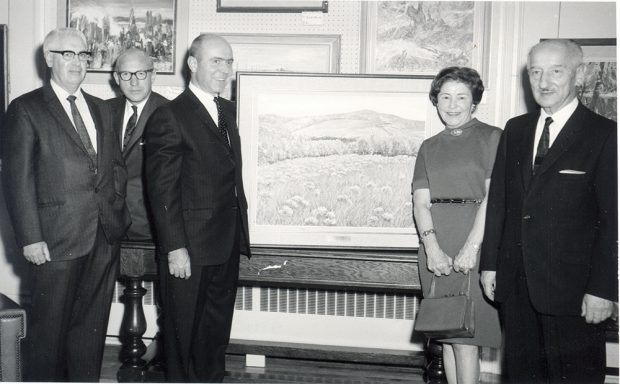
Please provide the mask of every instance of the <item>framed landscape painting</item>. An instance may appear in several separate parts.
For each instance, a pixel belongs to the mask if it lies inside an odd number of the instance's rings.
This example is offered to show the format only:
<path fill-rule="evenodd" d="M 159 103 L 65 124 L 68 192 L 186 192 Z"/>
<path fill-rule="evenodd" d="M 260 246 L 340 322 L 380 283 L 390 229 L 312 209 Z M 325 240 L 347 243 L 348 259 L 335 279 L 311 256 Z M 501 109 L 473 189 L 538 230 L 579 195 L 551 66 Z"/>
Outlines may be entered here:
<path fill-rule="evenodd" d="M 438 118 L 427 96 L 431 80 L 416 77 L 321 74 L 263 73 L 239 72 L 237 76 L 238 116 L 244 159 L 244 182 L 249 200 L 250 236 L 253 245 L 331 248 L 416 248 L 418 244 L 412 217 L 411 182 L 416 156 L 421 143 L 431 133 L 430 124 L 438 124 Z"/>
<path fill-rule="evenodd" d="M 234 74 L 238 71 L 267 72 L 295 72 L 318 73 L 338 73 L 340 61 L 340 35 L 310 35 L 278 34 L 232 34 L 222 33 L 218 35 L 223 37 L 231 44 L 234 54 L 234 62 L 233 66 Z M 232 93 L 236 87 L 234 80 L 231 85 L 222 96 L 234 100 Z"/>
<path fill-rule="evenodd" d="M 361 72 L 366 73 L 389 74 L 409 74 L 433 76 L 441 69 L 448 66 L 467 66 L 475 68 L 482 74 L 486 72 L 485 47 L 487 43 L 485 28 L 489 13 L 488 9 L 489 5 L 484 2 L 426 1 L 374 1 L 364 3 L 366 7 L 365 30 L 366 37 L 362 46 L 363 56 Z"/>
<path fill-rule="evenodd" d="M 584 81 L 582 85 L 578 87 L 578 98 L 584 105 L 593 111 L 612 120 L 617 121 L 617 68 L 616 39 L 572 39 L 582 47 L 584 54 Z"/>
<path fill-rule="evenodd" d="M 122 52 L 131 47 L 136 47 L 142 49 L 150 55 L 154 62 L 155 70 L 159 73 L 174 73 L 175 53 L 175 30 L 176 0 L 129 0 L 125 1 L 111 0 L 67 0 L 67 22 L 70 27 L 75 28 L 83 32 L 87 38 L 90 51 L 93 55 L 88 71 L 107 72 L 112 71 L 115 60 Z"/>

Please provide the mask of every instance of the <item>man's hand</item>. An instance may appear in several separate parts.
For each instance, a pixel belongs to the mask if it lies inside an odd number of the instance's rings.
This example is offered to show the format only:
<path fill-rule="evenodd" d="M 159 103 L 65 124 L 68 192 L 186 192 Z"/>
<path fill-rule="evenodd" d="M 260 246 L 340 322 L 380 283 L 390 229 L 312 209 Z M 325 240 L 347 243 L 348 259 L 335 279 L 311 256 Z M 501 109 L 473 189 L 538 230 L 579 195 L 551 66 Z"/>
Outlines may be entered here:
<path fill-rule="evenodd" d="M 496 271 L 482 271 L 480 279 L 484 290 L 485 295 L 492 301 L 494 301 L 494 294 L 496 283 Z"/>
<path fill-rule="evenodd" d="M 189 279 L 191 275 L 191 268 L 189 254 L 186 248 L 181 248 L 170 252 L 169 251 L 168 258 L 169 273 L 174 276 L 180 278 Z"/>
<path fill-rule="evenodd" d="M 23 254 L 27 261 L 33 264 L 37 265 L 41 265 L 46 262 L 51 261 L 50 254 L 46 242 L 42 241 L 24 246 L 23 249 Z"/>
<path fill-rule="evenodd" d="M 603 321 L 612 316 L 614 309 L 614 302 L 595 296 L 589 294 L 585 294 L 582 303 L 582 309 L 581 316 L 585 318 L 586 322 L 592 324 L 597 324 Z"/>

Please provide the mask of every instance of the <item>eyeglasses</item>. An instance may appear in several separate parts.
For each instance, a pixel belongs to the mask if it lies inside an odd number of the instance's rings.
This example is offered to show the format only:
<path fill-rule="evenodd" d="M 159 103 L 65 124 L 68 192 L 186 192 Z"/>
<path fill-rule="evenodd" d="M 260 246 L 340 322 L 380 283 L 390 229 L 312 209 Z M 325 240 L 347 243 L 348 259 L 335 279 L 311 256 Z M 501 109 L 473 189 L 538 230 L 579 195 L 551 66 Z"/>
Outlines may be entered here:
<path fill-rule="evenodd" d="M 86 51 L 82 51 L 77 53 L 73 51 L 69 50 L 50 50 L 49 52 L 60 54 L 61 54 L 64 60 L 67 61 L 72 61 L 77 54 L 79 60 L 82 61 L 90 61 L 92 57 L 92 56 L 91 52 Z"/>
<path fill-rule="evenodd" d="M 134 76 L 139 80 L 143 80 L 148 76 L 146 75 L 154 70 L 152 69 L 147 69 L 149 70 L 144 70 L 133 72 L 124 71 L 120 72 L 117 72 L 121 80 L 126 81 L 130 81 L 132 77 L 133 76 Z"/>

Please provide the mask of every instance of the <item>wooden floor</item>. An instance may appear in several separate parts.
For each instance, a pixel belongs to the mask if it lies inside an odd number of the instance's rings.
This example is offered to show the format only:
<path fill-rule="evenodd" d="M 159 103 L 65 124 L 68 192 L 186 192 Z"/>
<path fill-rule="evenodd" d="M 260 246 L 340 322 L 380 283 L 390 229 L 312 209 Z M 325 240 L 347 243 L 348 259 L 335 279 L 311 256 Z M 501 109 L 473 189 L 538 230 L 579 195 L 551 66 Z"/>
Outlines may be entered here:
<path fill-rule="evenodd" d="M 245 357 L 241 355 L 227 355 L 227 374 L 224 383 L 327 383 L 350 384 L 377 384 L 381 383 L 392 384 L 424 384 L 422 369 L 410 367 L 345 363 L 277 358 L 266 358 L 266 368 L 245 367 Z M 116 373 L 121 365 L 118 361 L 119 346 L 113 345 L 107 345 L 105 351 L 101 382 L 117 382 Z M 483 375 L 481 383 L 486 384 L 500 383 L 496 375 Z"/>

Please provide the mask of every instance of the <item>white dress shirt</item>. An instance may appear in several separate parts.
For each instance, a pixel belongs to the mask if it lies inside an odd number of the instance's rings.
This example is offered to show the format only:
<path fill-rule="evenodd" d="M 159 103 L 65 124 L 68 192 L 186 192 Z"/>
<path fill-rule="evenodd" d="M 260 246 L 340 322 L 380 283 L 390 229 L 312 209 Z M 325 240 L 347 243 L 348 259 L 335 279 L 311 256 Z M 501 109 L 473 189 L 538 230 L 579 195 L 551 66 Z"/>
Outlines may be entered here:
<path fill-rule="evenodd" d="M 190 82 L 189 84 L 189 88 L 199 100 L 207 110 L 209 114 L 212 118 L 217 127 L 218 125 L 218 114 L 217 107 L 213 99 L 217 96 L 204 91 Z"/>
<path fill-rule="evenodd" d="M 75 104 L 85 125 L 88 134 L 95 152 L 97 152 L 97 133 L 94 122 L 80 86 L 73 95 L 76 97 Z M 50 83 L 52 88 L 68 116 L 75 128 L 75 124 L 71 110 L 71 105 L 67 98 L 70 94 L 56 83 L 52 79 Z"/>
<path fill-rule="evenodd" d="M 134 106 L 127 98 L 126 100 L 124 114 L 121 134 L 120 139 L 121 149 L 123 144 L 123 139 L 125 135 L 127 124 L 129 120 L 133 114 L 132 106 Z M 137 107 L 137 116 L 136 125 L 140 118 L 142 111 L 150 96 L 150 93 L 149 96 L 140 102 L 134 105 Z"/>
<path fill-rule="evenodd" d="M 540 115 L 538 120 L 535 135 L 534 150 L 533 152 L 532 163 L 533 165 L 536 154 L 536 150 L 544 129 L 545 119 L 550 116 L 553 120 L 553 121 L 549 127 L 549 148 L 551 148 L 554 142 L 560 133 L 567 121 L 578 107 L 578 99 L 575 97 L 574 99 L 561 109 L 552 115 L 548 115 L 541 107 L 540 111 Z"/>

